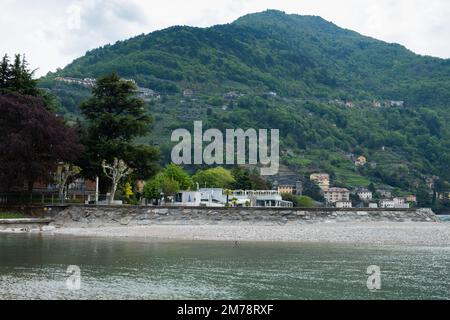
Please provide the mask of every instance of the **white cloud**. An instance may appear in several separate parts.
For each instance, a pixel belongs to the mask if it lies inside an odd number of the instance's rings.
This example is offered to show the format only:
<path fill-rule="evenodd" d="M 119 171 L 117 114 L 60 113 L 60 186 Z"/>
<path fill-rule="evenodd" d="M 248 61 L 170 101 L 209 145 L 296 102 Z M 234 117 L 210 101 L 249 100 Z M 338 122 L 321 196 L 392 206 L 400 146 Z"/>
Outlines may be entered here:
<path fill-rule="evenodd" d="M 174 25 L 188 25 L 204 27 L 216 24 L 228 23 L 245 14 L 264 10 L 269 8 L 282 10 L 291 13 L 319 15 L 341 26 L 385 41 L 401 43 L 417 53 L 450 58 L 450 2 L 446 0 L 308 0 L 190 0 L 39 0 L 0 0 L 0 38 L 2 42 L 1 49 L 11 54 L 17 52 L 26 53 L 33 67 L 40 66 L 39 75 L 66 65 L 89 50 L 102 45 Z"/>

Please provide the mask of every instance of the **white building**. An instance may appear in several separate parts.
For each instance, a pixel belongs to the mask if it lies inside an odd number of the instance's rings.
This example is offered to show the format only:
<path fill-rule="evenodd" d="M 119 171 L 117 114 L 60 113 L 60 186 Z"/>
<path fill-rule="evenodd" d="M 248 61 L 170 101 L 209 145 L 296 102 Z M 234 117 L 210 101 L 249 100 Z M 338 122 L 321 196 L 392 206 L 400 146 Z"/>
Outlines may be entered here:
<path fill-rule="evenodd" d="M 182 191 L 176 196 L 175 205 L 188 206 L 224 207 L 227 203 L 231 206 L 246 207 L 293 207 L 293 203 L 289 201 L 284 201 L 281 195 L 278 191 L 268 190 L 234 190 L 227 196 L 222 188 L 203 188 L 196 191 Z"/>
<path fill-rule="evenodd" d="M 395 206 L 395 204 L 393 200 L 391 199 L 384 199 L 380 200 L 380 208 L 394 208 Z"/>
<path fill-rule="evenodd" d="M 394 203 L 394 207 L 397 208 L 402 208 L 406 209 L 410 208 L 410 207 L 409 203 L 407 203 L 405 198 L 395 198 L 393 199 Z"/>
<path fill-rule="evenodd" d="M 197 191 L 184 191 L 180 193 L 175 197 L 175 203 L 178 204 L 185 206 L 192 206 L 197 207 L 201 206 L 201 193 Z"/>
<path fill-rule="evenodd" d="M 153 99 L 160 99 L 160 95 L 155 92 L 154 90 L 147 88 L 138 87 L 137 92 L 138 97 L 146 101 L 149 101 Z"/>
<path fill-rule="evenodd" d="M 404 107 L 405 103 L 404 101 L 390 101 L 390 106 L 393 107 Z"/>
<path fill-rule="evenodd" d="M 362 201 L 371 201 L 373 198 L 373 194 L 370 190 L 366 189 L 358 189 L 356 193 Z"/>
<path fill-rule="evenodd" d="M 289 201 L 284 201 L 280 192 L 273 190 L 234 190 L 231 199 L 235 198 L 242 201 L 250 201 L 250 207 L 293 207 L 293 203 Z"/>
<path fill-rule="evenodd" d="M 335 203 L 336 208 L 352 208 L 353 206 L 352 207 L 352 202 L 350 201 L 339 201 Z"/>
<path fill-rule="evenodd" d="M 226 204 L 227 198 L 228 197 L 224 194 L 224 190 L 220 188 L 202 188 L 198 190 L 201 194 L 201 199 L 202 205 L 209 206 L 222 206 L 222 207 Z M 231 197 L 228 198 L 231 199 Z"/>
<path fill-rule="evenodd" d="M 194 95 L 194 91 L 190 89 L 185 89 L 183 92 L 183 96 L 188 98 L 192 98 Z"/>
<path fill-rule="evenodd" d="M 334 204 L 338 202 L 345 202 L 350 201 L 350 193 L 348 189 L 342 188 L 329 188 L 328 190 L 324 190 L 324 196 L 327 202 L 327 203 Z"/>
<path fill-rule="evenodd" d="M 181 191 L 175 196 L 175 200 L 174 204 L 180 206 L 194 206 L 198 207 L 202 206 L 215 207 L 223 207 L 226 202 L 226 197 L 223 193 L 223 189 L 216 189 L 213 188 L 209 189 L 200 189 L 197 191 Z"/>
<path fill-rule="evenodd" d="M 380 208 L 389 208 L 402 209 L 406 209 L 410 208 L 409 203 L 405 203 L 405 199 L 401 198 L 396 198 L 392 199 L 384 199 L 380 200 Z"/>

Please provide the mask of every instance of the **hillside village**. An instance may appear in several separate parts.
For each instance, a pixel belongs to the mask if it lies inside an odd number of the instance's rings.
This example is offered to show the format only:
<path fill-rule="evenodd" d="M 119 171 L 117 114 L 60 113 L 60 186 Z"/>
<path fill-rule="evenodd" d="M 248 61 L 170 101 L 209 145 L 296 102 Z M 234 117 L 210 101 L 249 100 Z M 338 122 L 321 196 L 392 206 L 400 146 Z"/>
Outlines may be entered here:
<path fill-rule="evenodd" d="M 205 28 L 176 27 L 142 35 L 91 50 L 64 68 L 49 73 L 38 81 L 39 87 L 56 96 L 58 112 L 71 125 L 85 125 L 81 105 L 91 97 L 91 89 L 103 75 L 113 72 L 137 85 L 136 95 L 147 103 L 142 107 L 153 119 L 149 133 L 140 137 L 138 142 L 161 150 L 161 165 L 169 164 L 172 145 L 168 138 L 175 128 L 189 128 L 193 121 L 201 121 L 209 128 L 276 128 L 280 130 L 280 163 L 288 173 L 269 179 L 275 189 L 278 185 L 295 186 L 297 179 L 308 185 L 312 173 L 329 173 L 330 188 L 348 189 L 353 207 L 374 205 L 367 201 L 359 202 L 356 190 L 369 188 L 378 207 L 392 205 L 388 200 L 415 195 L 419 206 L 430 206 L 437 210 L 448 211 L 446 202 L 436 200 L 445 199 L 449 189 L 448 162 L 448 114 L 446 106 L 448 101 L 448 67 L 446 62 L 414 54 L 402 46 L 389 44 L 341 28 L 322 19 L 291 15 L 276 11 L 269 11 L 243 17 L 230 24 Z M 324 190 L 313 196 L 318 205 L 327 205 Z M 391 191 L 392 196 L 377 193 L 377 189 Z M 362 198 L 371 198 L 367 193 Z"/>
<path fill-rule="evenodd" d="M 365 207 L 372 208 L 408 208 L 417 205 L 417 197 L 413 195 L 398 197 L 393 196 L 391 191 L 382 189 L 370 190 L 362 186 L 351 189 L 330 186 L 330 175 L 325 173 L 315 173 L 310 175 L 309 179 L 319 187 L 323 196 L 324 202 L 317 202 L 317 206 L 327 206 L 341 208 Z M 288 194 L 302 196 L 301 181 L 294 184 L 281 184 L 275 183 L 273 190 L 255 191 L 257 190 L 233 191 L 231 199 L 237 199 L 233 205 L 238 206 L 263 206 L 288 207 L 293 206 L 292 202 L 282 200 L 284 195 Z M 226 206 L 224 199 L 225 190 L 204 188 L 197 191 L 183 191 L 171 200 L 173 204 L 186 205 L 200 204 L 210 206 Z M 348 108 L 404 108 L 406 105 L 405 101 L 387 100 L 374 100 L 370 102 L 358 102 L 335 99 L 327 102 L 331 105 Z M 134 79 L 124 79 L 132 82 L 137 88 L 137 96 L 147 102 L 161 100 L 161 95 L 152 89 L 140 87 Z M 55 77 L 54 81 L 90 88 L 94 87 L 97 79 L 89 78 Z M 222 94 L 225 103 L 221 111 L 227 111 L 230 104 L 249 94 L 238 91 L 229 91 Z M 357 168 L 363 168 L 369 165 L 373 166 L 377 165 L 368 161 L 367 157 L 351 153 L 344 156 Z M 197 101 L 200 94 L 192 89 L 187 88 L 182 90 L 180 104 Z M 276 92 L 269 91 L 260 95 L 268 99 L 286 99 L 279 96 Z M 450 194 L 444 193 L 440 195 L 441 199 L 450 198 Z M 186 120 L 187 113 L 182 119 Z"/>
<path fill-rule="evenodd" d="M 405 197 L 397 197 L 393 196 L 391 191 L 382 189 L 372 191 L 366 188 L 359 188 L 352 190 L 330 186 L 330 178 L 328 174 L 324 173 L 315 173 L 310 176 L 310 181 L 314 182 L 320 189 L 326 202 L 321 203 L 317 202 L 316 205 L 321 207 L 350 208 L 359 208 L 406 209 L 417 206 L 417 197 L 414 195 L 409 195 Z M 293 207 L 293 202 L 282 200 L 289 195 L 303 196 L 303 183 L 299 181 L 294 185 L 279 185 L 274 187 L 274 190 L 231 190 L 229 194 L 229 199 L 232 199 L 231 204 L 236 207 Z M 227 205 L 227 194 L 224 189 L 216 188 L 201 188 L 197 191 L 183 191 L 178 194 L 170 204 L 181 206 L 195 206 L 222 207 Z M 450 199 L 450 193 L 445 195 Z"/>
<path fill-rule="evenodd" d="M 82 78 L 64 77 L 56 77 L 54 81 L 83 86 L 89 88 L 93 88 L 98 80 L 91 78 L 86 78 L 80 79 Z M 137 85 L 136 81 L 132 79 L 123 79 L 129 81 L 130 81 L 137 86 L 137 97 L 147 102 L 154 100 L 157 100 L 161 98 L 161 96 L 153 90 L 148 88 L 144 88 Z"/>
<path fill-rule="evenodd" d="M 296 196 L 302 196 L 304 181 L 298 181 L 293 185 L 274 185 L 272 190 L 231 190 L 220 188 L 210 188 L 206 187 L 195 190 L 180 191 L 172 197 L 156 202 L 160 205 L 220 207 L 259 207 L 288 208 L 294 206 L 293 202 L 284 199 L 289 199 L 291 195 Z M 333 207 L 343 209 L 347 208 L 396 209 L 405 209 L 415 207 L 417 203 L 417 196 L 412 194 L 405 196 L 394 196 L 392 190 L 361 187 L 350 190 L 346 188 L 335 187 L 331 185 L 329 173 L 314 173 L 310 175 L 309 180 L 319 187 L 325 202 L 316 202 L 315 206 L 324 207 Z M 108 204 L 108 195 L 103 196 L 105 200 L 99 200 L 97 182 L 79 178 L 68 185 L 67 194 L 68 201 L 83 201 L 87 203 Z M 36 183 L 34 189 L 36 193 L 49 194 L 56 191 L 59 186 Z M 142 193 L 145 185 L 145 181 L 137 181 L 137 188 Z M 450 192 L 437 195 L 442 199 L 450 199 Z M 150 199 L 143 198 L 141 203 L 146 204 Z M 115 201 L 115 204 L 122 204 L 122 201 Z M 0 197 L 0 202 L 6 201 Z"/>
<path fill-rule="evenodd" d="M 393 197 L 391 191 L 379 189 L 380 190 L 371 190 L 362 187 L 351 190 L 330 186 L 330 178 L 329 174 L 323 173 L 315 173 L 310 175 L 310 180 L 314 182 L 320 188 L 325 199 L 325 206 L 330 206 L 338 208 L 351 208 L 355 207 L 362 208 L 393 208 L 400 209 L 409 208 L 417 203 L 416 195 L 412 195 L 405 197 Z M 282 192 L 301 194 L 298 189 L 298 184 L 296 187 L 292 186 L 278 186 L 278 190 Z"/>

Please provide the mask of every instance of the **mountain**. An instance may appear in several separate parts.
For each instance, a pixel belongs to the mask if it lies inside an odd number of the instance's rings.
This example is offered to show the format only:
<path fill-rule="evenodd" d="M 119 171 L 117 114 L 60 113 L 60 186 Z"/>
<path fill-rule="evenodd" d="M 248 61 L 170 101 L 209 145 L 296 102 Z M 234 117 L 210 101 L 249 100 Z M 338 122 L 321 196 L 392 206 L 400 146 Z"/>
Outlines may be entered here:
<path fill-rule="evenodd" d="M 264 12 L 247 15 L 230 24 L 201 28 L 177 26 L 91 50 L 58 72 L 49 74 L 40 80 L 41 86 L 50 89 L 59 97 L 63 110 L 68 118 L 79 117 L 79 102 L 89 95 L 89 87 L 64 81 L 60 78 L 95 78 L 115 70 L 124 78 L 135 80 L 140 87 L 155 90 L 162 97 L 148 102 L 149 111 L 155 116 L 154 132 L 147 140 L 159 144 L 167 158 L 170 153 L 170 133 L 172 129 L 182 127 L 191 128 L 193 120 L 204 120 L 204 127 L 227 128 L 279 128 L 282 138 L 282 161 L 295 173 L 307 173 L 320 170 L 331 172 L 335 185 L 350 186 L 368 185 L 371 181 L 382 187 L 395 187 L 405 191 L 414 190 L 438 176 L 443 180 L 450 180 L 448 165 L 450 161 L 450 122 L 448 110 L 450 106 L 450 60 L 417 55 L 400 45 L 386 43 L 339 27 L 317 16 L 289 15 L 279 11 L 269 10 Z M 356 167 L 351 159 L 361 155 L 368 157 L 367 166 Z"/>

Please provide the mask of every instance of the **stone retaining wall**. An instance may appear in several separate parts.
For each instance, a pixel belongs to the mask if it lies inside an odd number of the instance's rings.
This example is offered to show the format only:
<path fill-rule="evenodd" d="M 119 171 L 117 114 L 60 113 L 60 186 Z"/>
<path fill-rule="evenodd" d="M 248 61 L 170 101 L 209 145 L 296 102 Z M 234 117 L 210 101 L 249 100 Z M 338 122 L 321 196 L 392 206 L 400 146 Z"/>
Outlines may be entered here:
<path fill-rule="evenodd" d="M 54 220 L 50 219 L 28 218 L 23 219 L 0 219 L 0 231 L 4 230 L 9 231 L 29 231 L 35 229 L 40 230 L 44 227 L 49 225 Z"/>
<path fill-rule="evenodd" d="M 0 205 L 0 212 L 13 213 L 19 213 L 29 217 L 37 218 L 41 218 L 50 214 L 55 214 L 63 210 L 67 209 L 70 205 Z"/>
<path fill-rule="evenodd" d="M 261 208 L 198 208 L 176 207 L 146 207 L 124 206 L 71 206 L 59 212 L 49 213 L 48 216 L 54 219 L 57 226 L 102 226 L 111 225 L 124 226 L 128 225 L 133 226 L 159 224 L 184 224 L 191 225 L 214 224 L 254 224 L 272 225 L 343 222 L 361 221 L 420 222 L 439 222 L 438 217 L 429 209 L 335 209 L 327 208 L 303 209 L 291 208 L 287 209 Z"/>

